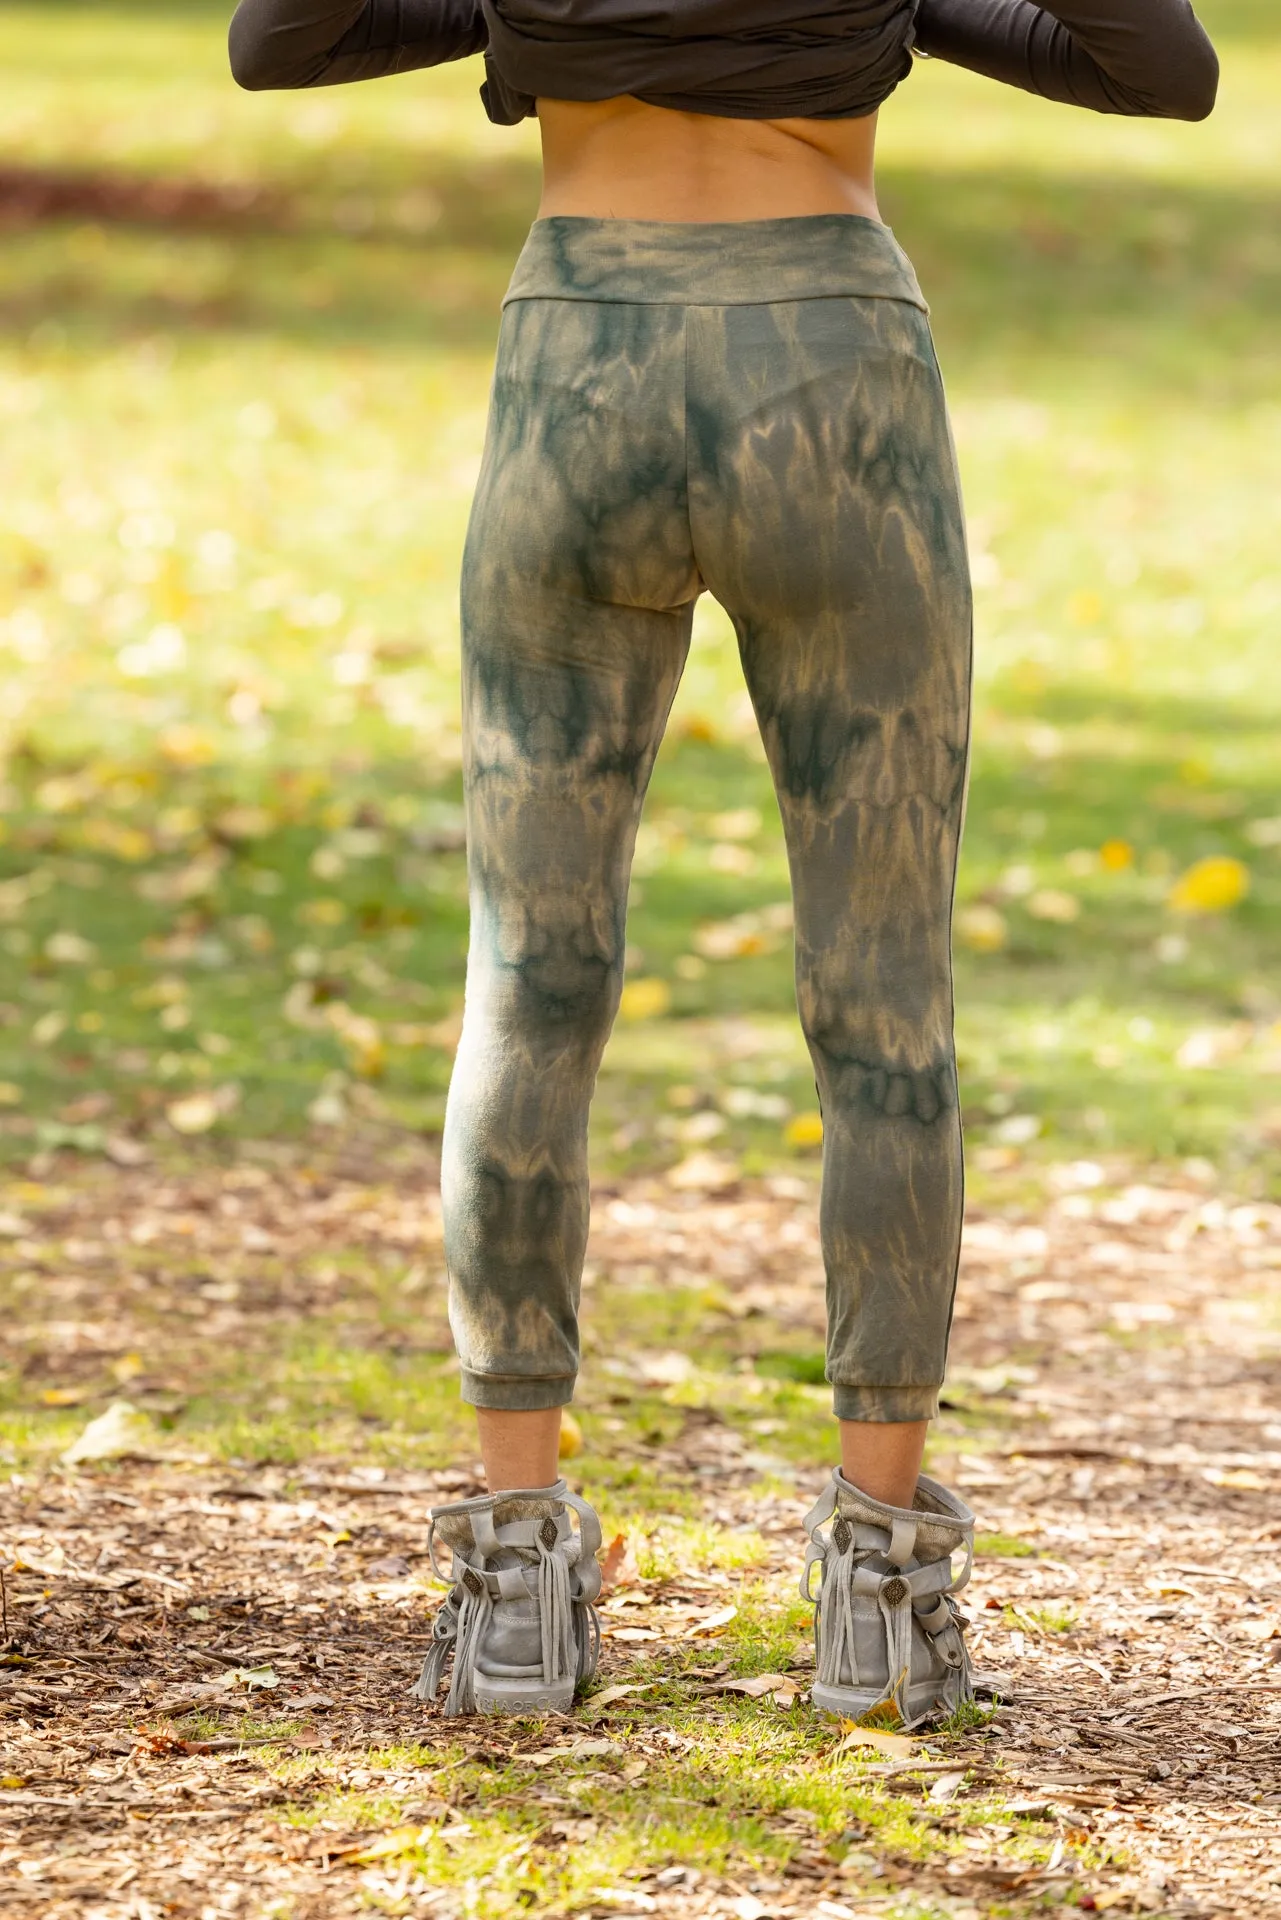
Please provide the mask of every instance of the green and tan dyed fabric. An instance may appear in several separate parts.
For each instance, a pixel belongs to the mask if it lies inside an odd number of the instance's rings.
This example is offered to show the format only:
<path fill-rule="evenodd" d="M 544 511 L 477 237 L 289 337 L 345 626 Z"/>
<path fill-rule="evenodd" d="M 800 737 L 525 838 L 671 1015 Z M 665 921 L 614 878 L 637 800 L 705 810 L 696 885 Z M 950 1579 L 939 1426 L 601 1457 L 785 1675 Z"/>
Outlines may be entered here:
<path fill-rule="evenodd" d="M 826 1121 L 821 1216 L 829 1311 L 829 1373 L 840 1418 L 906 1420 L 931 1416 L 943 1373 L 959 1242 L 962 1166 L 953 1045 L 949 929 L 967 761 L 971 614 L 962 511 L 940 377 L 916 277 L 887 229 L 854 215 L 696 226 L 556 218 L 535 224 L 505 302 L 487 445 L 465 552 L 463 590 L 465 769 L 472 921 L 465 1022 L 447 1107 L 443 1174 L 452 1317 L 466 1398 L 478 1406 L 532 1410 L 569 1401 L 578 1365 L 577 1305 L 588 1220 L 588 1105 L 622 985 L 629 866 L 644 793 L 688 648 L 695 598 L 709 590 L 731 614 L 782 809 L 794 887 L 798 999 Z"/>

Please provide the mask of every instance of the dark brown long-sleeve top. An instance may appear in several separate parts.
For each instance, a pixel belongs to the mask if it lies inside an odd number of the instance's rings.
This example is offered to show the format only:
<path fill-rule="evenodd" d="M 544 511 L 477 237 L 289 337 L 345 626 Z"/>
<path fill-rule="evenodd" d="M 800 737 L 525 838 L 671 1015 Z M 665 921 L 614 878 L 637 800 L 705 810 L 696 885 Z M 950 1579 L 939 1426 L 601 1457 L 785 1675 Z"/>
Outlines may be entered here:
<path fill-rule="evenodd" d="M 1050 99 L 1100 112 L 1200 120 L 1211 112 L 1217 91 L 1218 58 L 1187 0 L 979 0 L 241 0 L 230 29 L 231 64 L 236 81 L 250 89 L 303 87 L 364 79 L 442 64 L 483 50 L 488 74 L 481 93 L 491 120 L 511 125 L 533 111 L 536 97 L 595 100 L 627 94 L 663 107 L 739 118 L 859 117 L 879 107 L 910 69 L 912 48 Z"/>

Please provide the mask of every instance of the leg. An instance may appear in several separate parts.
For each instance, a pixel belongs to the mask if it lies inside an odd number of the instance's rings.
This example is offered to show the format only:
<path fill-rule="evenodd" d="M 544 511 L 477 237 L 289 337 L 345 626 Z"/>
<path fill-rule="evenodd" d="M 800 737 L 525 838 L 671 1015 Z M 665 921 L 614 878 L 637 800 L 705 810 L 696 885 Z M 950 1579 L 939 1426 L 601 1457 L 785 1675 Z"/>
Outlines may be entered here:
<path fill-rule="evenodd" d="M 463 612 L 465 781 L 472 922 L 464 1026 L 449 1094 L 442 1169 L 451 1323 L 461 1359 L 464 1398 L 489 1412 L 483 1435 L 490 1479 L 535 1486 L 555 1477 L 552 1423 L 529 1420 L 570 1400 L 578 1364 L 577 1303 L 588 1216 L 587 1120 L 597 1069 L 618 1003 L 624 960 L 626 890 L 640 806 L 686 653 L 697 583 L 689 547 L 681 424 L 682 321 L 676 309 L 529 301 L 505 311 L 487 449 L 464 560 Z M 526 1417 L 508 1425 L 494 1418 L 507 1410 Z"/>
<path fill-rule="evenodd" d="M 901 301 L 832 299 L 707 313 L 700 349 L 699 479 L 690 478 L 696 553 L 708 585 L 733 616 L 783 815 L 795 894 L 798 997 L 825 1120 L 822 1234 L 828 1285 L 828 1367 L 848 1465 L 910 1501 L 923 1436 L 943 1375 L 960 1234 L 962 1163 L 952 1035 L 950 917 L 964 790 L 969 708 L 970 606 L 961 509 L 942 394 L 924 315 Z M 901 1423 L 908 1431 L 857 1439 L 851 1423 Z"/>
<path fill-rule="evenodd" d="M 537 1489 L 550 1487 L 559 1477 L 560 1406 L 547 1409 L 526 1411 L 477 1408 L 478 1436 L 487 1485 L 491 1492 L 517 1488 Z"/>
<path fill-rule="evenodd" d="M 924 1421 L 839 1420 L 841 1470 L 847 1480 L 876 1500 L 901 1508 L 910 1508 L 920 1474 L 929 1422 Z"/>

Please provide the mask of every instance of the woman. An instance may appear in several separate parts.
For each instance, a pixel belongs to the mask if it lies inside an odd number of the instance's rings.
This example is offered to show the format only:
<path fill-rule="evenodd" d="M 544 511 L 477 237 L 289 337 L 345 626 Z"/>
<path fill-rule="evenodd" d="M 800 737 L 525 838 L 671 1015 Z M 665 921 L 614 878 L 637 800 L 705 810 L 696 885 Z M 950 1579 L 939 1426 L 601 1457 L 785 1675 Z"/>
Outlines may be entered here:
<path fill-rule="evenodd" d="M 243 0 L 230 31 L 234 74 L 248 88 L 338 83 L 486 53 L 485 109 L 501 125 L 537 112 L 543 148 L 543 199 L 504 305 L 488 440 L 464 558 L 462 605 L 465 761 L 472 918 L 465 1023 L 449 1096 L 442 1166 L 451 1311 L 466 1399 L 476 1406 L 489 1495 L 432 1512 L 456 1572 L 419 1690 L 433 1694 L 453 1653 L 447 1712 L 564 1710 L 595 1667 L 596 1519 L 557 1477 L 559 1420 L 578 1370 L 577 1301 L 587 1225 L 587 1107 L 622 985 L 627 879 L 641 804 L 704 588 L 730 612 L 779 797 L 795 895 L 798 999 L 825 1117 L 822 1230 L 840 1466 L 809 1517 L 805 1590 L 818 1563 L 816 1705 L 852 1718 L 889 1699 L 910 1724 L 974 1694 L 954 1596 L 968 1574 L 974 1516 L 919 1468 L 944 1366 L 960 1236 L 962 1171 L 948 939 L 968 753 L 970 606 L 963 523 L 944 400 L 921 295 L 910 265 L 879 217 L 872 173 L 877 110 L 922 53 L 1094 111 L 1204 118 L 1215 101 L 1217 60 L 1185 0 L 762 0 Z"/>

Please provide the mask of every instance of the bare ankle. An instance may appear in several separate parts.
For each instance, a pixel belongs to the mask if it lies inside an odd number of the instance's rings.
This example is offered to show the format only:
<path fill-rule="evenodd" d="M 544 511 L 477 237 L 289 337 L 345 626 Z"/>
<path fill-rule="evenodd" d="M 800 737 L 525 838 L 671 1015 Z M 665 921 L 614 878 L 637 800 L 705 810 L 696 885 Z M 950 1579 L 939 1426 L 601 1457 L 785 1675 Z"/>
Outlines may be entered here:
<path fill-rule="evenodd" d="M 912 1506 L 923 1455 L 929 1421 L 883 1422 L 840 1420 L 841 1468 L 845 1478 L 873 1499 L 908 1510 Z"/>

